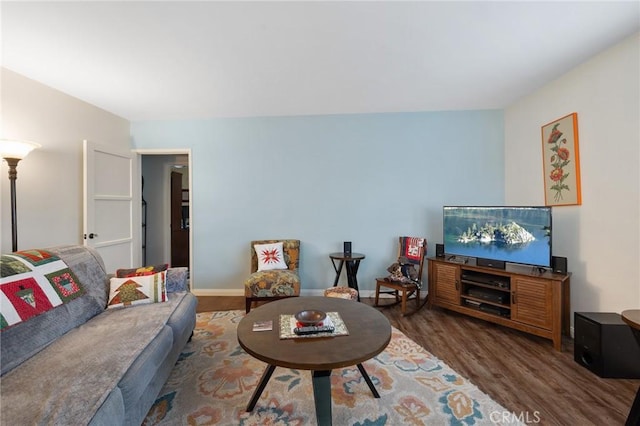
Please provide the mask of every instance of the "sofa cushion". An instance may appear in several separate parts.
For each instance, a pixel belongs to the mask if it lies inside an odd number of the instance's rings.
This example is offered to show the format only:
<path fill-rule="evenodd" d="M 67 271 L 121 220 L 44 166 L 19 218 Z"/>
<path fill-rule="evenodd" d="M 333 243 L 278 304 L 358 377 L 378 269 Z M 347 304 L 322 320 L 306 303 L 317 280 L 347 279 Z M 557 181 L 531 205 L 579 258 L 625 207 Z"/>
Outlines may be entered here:
<path fill-rule="evenodd" d="M 176 292 L 180 292 L 189 291 L 189 287 L 188 280 L 189 271 L 187 267 L 172 267 L 167 270 L 166 285 L 167 293 Z"/>
<path fill-rule="evenodd" d="M 164 326 L 160 331 L 156 338 L 152 340 L 146 348 L 128 369 L 118 384 L 123 396 L 126 412 L 128 407 L 135 405 L 140 398 L 142 394 L 152 380 L 158 369 L 171 350 L 173 342 L 173 335 L 170 327 Z"/>
<path fill-rule="evenodd" d="M 106 310 L 101 314 L 57 339 L 48 347 L 27 360 L 23 364 L 4 375 L 2 379 L 2 386 L 13 391 L 0 393 L 3 424 L 40 424 L 44 418 L 50 424 L 88 424 L 131 366 L 166 326 L 166 322 L 185 297 L 186 293 L 173 293 L 167 303 L 143 305 L 134 309 L 116 309 Z M 128 333 L 122 333 L 123 326 L 128 329 Z"/>
<path fill-rule="evenodd" d="M 171 316 L 167 324 L 173 331 L 173 345 L 170 352 L 159 367 L 151 381 L 136 401 L 130 400 L 126 400 L 126 416 L 128 425 L 136 426 L 143 424 L 150 408 L 158 397 L 159 393 L 176 364 L 176 363 L 195 327 L 196 317 L 195 313 L 196 309 L 197 299 L 192 293 L 186 293 L 181 302 Z M 120 386 L 124 384 L 124 379 L 120 382 Z M 131 369 L 127 373 L 128 376 L 132 370 Z"/>
<path fill-rule="evenodd" d="M 89 426 L 125 425 L 125 412 L 124 401 L 120 389 L 116 387 L 108 396 L 94 417 L 90 421 Z"/>
<path fill-rule="evenodd" d="M 84 294 L 66 303 L 18 324 L 8 328 L 0 333 L 0 374 L 3 375 L 37 353 L 59 337 L 74 328 L 96 315 L 104 311 L 107 299 L 107 275 L 101 258 L 94 250 L 83 246 L 64 246 L 44 249 L 61 258 L 73 273 L 84 288 Z"/>
<path fill-rule="evenodd" d="M 263 297 L 284 296 L 291 296 L 299 294 L 300 288 L 300 279 L 297 270 L 271 270 L 256 272 L 250 275 L 245 281 L 245 296 Z"/>
<path fill-rule="evenodd" d="M 196 311 L 197 299 L 192 293 L 187 293 L 182 303 L 175 310 L 167 322 L 167 325 L 172 329 L 174 342 L 186 342 L 190 336 L 195 327 L 196 317 L 192 313 Z"/>

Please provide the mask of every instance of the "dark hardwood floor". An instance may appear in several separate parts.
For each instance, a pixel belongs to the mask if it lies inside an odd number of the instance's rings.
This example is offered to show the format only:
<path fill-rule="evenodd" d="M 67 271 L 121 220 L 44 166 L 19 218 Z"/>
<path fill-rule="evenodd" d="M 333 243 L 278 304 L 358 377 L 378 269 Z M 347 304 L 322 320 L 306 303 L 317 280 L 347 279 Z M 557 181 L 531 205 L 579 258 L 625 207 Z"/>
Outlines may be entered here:
<path fill-rule="evenodd" d="M 603 379 L 573 361 L 573 340 L 567 336 L 563 338 L 563 352 L 553 350 L 551 341 L 449 311 L 423 308 L 416 314 L 406 317 L 400 315 L 399 306 L 380 309 L 393 325 L 477 386 L 483 391 L 528 424 L 555 425 L 590 425 L 607 426 L 624 424 L 640 381 L 627 379 Z M 213 297 L 199 297 L 198 312 L 225 310 L 244 310 L 244 297 Z M 373 304 L 372 299 L 362 298 L 363 303 Z"/>

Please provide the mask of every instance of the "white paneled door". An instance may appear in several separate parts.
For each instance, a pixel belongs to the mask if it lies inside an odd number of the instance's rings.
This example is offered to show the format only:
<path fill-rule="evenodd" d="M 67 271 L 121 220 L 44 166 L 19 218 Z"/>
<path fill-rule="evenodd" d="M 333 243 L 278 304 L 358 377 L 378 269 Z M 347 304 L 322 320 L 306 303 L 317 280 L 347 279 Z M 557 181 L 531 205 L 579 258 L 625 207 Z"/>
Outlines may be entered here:
<path fill-rule="evenodd" d="M 134 207 L 134 198 L 136 194 L 134 187 L 135 166 L 134 155 L 131 151 L 116 149 L 112 147 L 100 145 L 85 140 L 83 144 L 84 160 L 84 221 L 83 232 L 84 244 L 97 250 L 103 259 L 108 273 L 114 273 L 117 268 L 132 268 L 136 263 L 138 253 L 133 225 L 136 214 Z"/>

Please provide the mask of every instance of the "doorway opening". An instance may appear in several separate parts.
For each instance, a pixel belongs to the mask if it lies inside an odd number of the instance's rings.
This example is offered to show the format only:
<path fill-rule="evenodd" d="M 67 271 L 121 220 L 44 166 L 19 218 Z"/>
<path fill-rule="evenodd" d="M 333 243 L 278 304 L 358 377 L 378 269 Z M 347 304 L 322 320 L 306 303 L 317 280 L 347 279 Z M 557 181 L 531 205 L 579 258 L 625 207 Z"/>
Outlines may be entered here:
<path fill-rule="evenodd" d="M 142 209 L 141 242 L 142 258 L 145 265 L 153 265 L 167 263 L 174 267 L 188 267 L 190 276 L 192 264 L 191 257 L 192 233 L 193 229 L 191 217 L 192 213 L 190 151 L 144 151 L 139 151 L 142 192 Z"/>

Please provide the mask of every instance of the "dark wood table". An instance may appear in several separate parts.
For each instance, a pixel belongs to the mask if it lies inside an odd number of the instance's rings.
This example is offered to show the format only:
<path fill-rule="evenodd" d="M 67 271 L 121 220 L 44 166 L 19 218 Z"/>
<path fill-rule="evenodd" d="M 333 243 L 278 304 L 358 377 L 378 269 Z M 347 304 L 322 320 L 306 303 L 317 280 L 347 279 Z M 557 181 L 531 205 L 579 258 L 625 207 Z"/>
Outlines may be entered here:
<path fill-rule="evenodd" d="M 637 342 L 640 346 L 640 308 L 635 310 L 626 310 L 621 313 L 622 318 L 631 328 Z M 627 426 L 636 426 L 640 425 L 640 387 L 639 387 L 625 424 Z"/>
<path fill-rule="evenodd" d="M 385 349 L 391 338 L 391 325 L 385 316 L 370 306 L 351 300 L 327 297 L 294 297 L 271 302 L 254 309 L 241 320 L 237 329 L 237 335 L 240 346 L 249 354 L 268 364 L 258 385 L 247 407 L 247 411 L 252 411 L 261 395 L 276 367 L 306 370 L 312 371 L 312 379 L 317 421 L 318 425 L 330 425 L 332 417 L 330 380 L 331 370 L 356 365 L 363 376 L 374 397 L 379 398 L 379 394 L 361 363 L 374 357 Z M 309 308 L 326 312 L 338 312 L 345 324 L 349 334 L 342 336 L 284 339 L 280 339 L 280 314 L 292 314 Z M 273 320 L 273 329 L 269 331 L 253 331 L 253 322 Z"/>
<path fill-rule="evenodd" d="M 336 274 L 334 282 L 334 287 L 337 285 L 344 265 L 346 264 L 346 270 L 348 286 L 358 291 L 358 302 L 360 298 L 357 280 L 357 272 L 359 268 L 360 261 L 364 259 L 366 255 L 359 253 L 346 254 L 342 252 L 336 252 L 329 255 Z M 338 265 L 336 265 L 336 261 L 338 261 Z"/>

